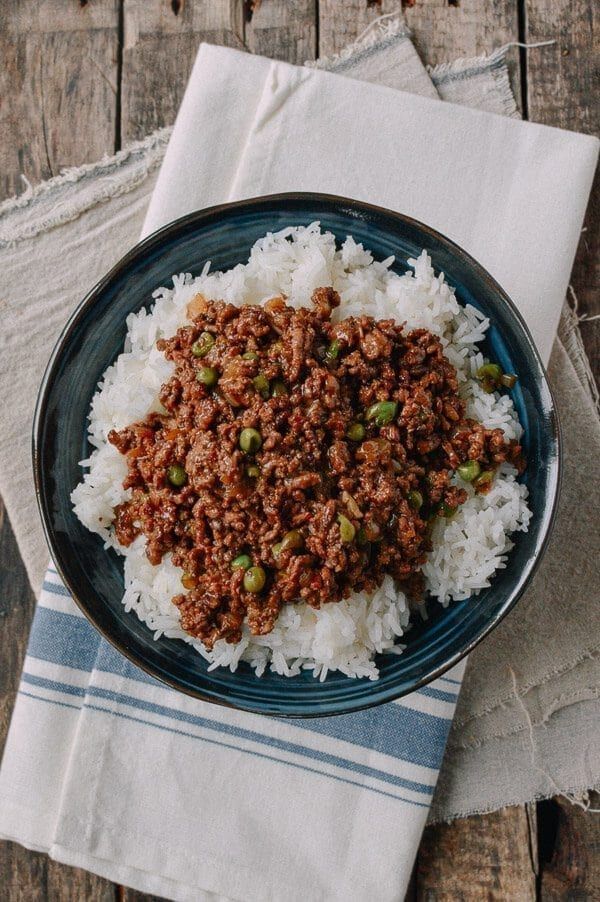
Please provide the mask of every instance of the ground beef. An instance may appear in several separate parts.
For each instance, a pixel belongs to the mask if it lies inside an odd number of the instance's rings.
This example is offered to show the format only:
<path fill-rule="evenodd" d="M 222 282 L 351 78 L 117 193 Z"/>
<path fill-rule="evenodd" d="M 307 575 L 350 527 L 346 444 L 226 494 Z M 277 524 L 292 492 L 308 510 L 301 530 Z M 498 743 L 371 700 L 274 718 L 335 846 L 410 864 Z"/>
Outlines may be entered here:
<path fill-rule="evenodd" d="M 330 288 L 320 288 L 313 295 L 313 308 L 294 310 L 279 296 L 260 306 L 235 306 L 197 296 L 189 307 L 190 323 L 156 345 L 175 366 L 174 374 L 160 389 L 163 410 L 108 437 L 125 457 L 129 468 L 124 487 L 132 489 L 131 499 L 115 509 L 115 531 L 120 544 L 126 546 L 143 533 L 150 562 L 158 565 L 166 552 L 183 571 L 183 592 L 172 600 L 179 608 L 182 628 L 211 648 L 216 640 L 240 641 L 244 620 L 254 635 L 270 632 L 283 605 L 301 600 L 316 608 L 347 597 L 354 591 L 373 591 L 388 573 L 412 596 L 423 591 L 420 570 L 429 549 L 433 517 L 450 515 L 468 497 L 464 489 L 451 484 L 454 469 L 471 459 L 489 474 L 506 458 L 519 465 L 521 450 L 516 443 L 506 443 L 501 430 L 490 430 L 466 418 L 454 368 L 445 357 L 439 340 L 423 328 L 408 333 L 393 321 L 361 316 L 330 322 L 340 297 Z M 244 553 L 267 577 L 260 592 L 244 588 L 245 570 L 231 563 Z M 239 440 L 243 429 L 256 429 L 263 443 L 254 454 L 243 451 Z M 202 382 L 208 367 L 216 384 Z M 290 532 L 295 538 L 282 548 L 278 545 Z M 379 417 L 372 406 L 387 401 Z"/>

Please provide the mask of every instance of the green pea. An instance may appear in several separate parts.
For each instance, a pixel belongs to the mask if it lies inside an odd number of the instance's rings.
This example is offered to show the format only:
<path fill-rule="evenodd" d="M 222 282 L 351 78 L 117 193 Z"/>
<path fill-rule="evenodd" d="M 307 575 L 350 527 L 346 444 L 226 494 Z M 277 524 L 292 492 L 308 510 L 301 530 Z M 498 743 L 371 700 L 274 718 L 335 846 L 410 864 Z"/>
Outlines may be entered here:
<path fill-rule="evenodd" d="M 494 471 L 488 470 L 489 471 L 484 471 L 474 480 L 473 484 L 475 488 L 479 491 L 486 491 L 490 487 L 494 477 Z"/>
<path fill-rule="evenodd" d="M 266 581 L 266 571 L 260 566 L 253 566 L 246 570 L 243 580 L 244 589 L 248 592 L 255 594 L 260 593 L 264 588 Z"/>
<path fill-rule="evenodd" d="M 281 552 L 282 548 L 282 542 L 278 542 L 272 546 L 272 554 L 273 554 L 275 558 L 277 558 Z"/>
<path fill-rule="evenodd" d="M 358 442 L 363 440 L 365 436 L 366 432 L 365 428 L 363 424 L 358 422 L 354 422 L 347 427 L 346 433 L 346 437 L 352 441 Z"/>
<path fill-rule="evenodd" d="M 241 569 L 245 571 L 249 569 L 252 565 L 251 557 L 247 554 L 240 554 L 231 561 L 231 569 Z"/>
<path fill-rule="evenodd" d="M 360 527 L 357 534 L 357 542 L 359 546 L 365 546 L 370 543 L 368 537 L 367 539 L 366 530 L 362 527 Z"/>
<path fill-rule="evenodd" d="M 479 476 L 481 471 L 480 464 L 475 460 L 470 460 L 457 468 L 458 475 L 466 482 L 471 482 Z"/>
<path fill-rule="evenodd" d="M 280 551 L 296 550 L 302 547 L 304 543 L 304 538 L 302 534 L 299 530 L 292 530 L 285 534 L 280 544 Z"/>
<path fill-rule="evenodd" d="M 341 348 L 340 342 L 335 338 L 330 344 L 326 350 L 325 353 L 326 358 L 331 361 L 335 360 L 339 355 Z"/>
<path fill-rule="evenodd" d="M 457 511 L 457 507 L 450 505 L 443 501 L 440 505 L 439 511 L 442 516 L 448 519 L 452 518 Z"/>
<path fill-rule="evenodd" d="M 184 587 L 189 590 L 196 588 L 197 584 L 197 580 L 193 574 L 189 572 L 184 572 L 181 577 L 181 582 Z"/>
<path fill-rule="evenodd" d="M 366 417 L 368 421 L 373 420 L 377 426 L 383 426 L 388 424 L 393 420 L 397 413 L 398 405 L 396 402 L 388 401 L 383 401 L 374 404 L 367 410 Z"/>
<path fill-rule="evenodd" d="M 262 446 L 262 438 L 260 432 L 253 428 L 245 428 L 240 432 L 239 445 L 242 451 L 246 453 L 254 453 Z"/>
<path fill-rule="evenodd" d="M 272 397 L 282 397 L 287 396 L 288 392 L 286 384 L 281 380 L 277 379 L 272 383 L 271 392 Z"/>
<path fill-rule="evenodd" d="M 218 373 L 213 367 L 201 367 L 196 374 L 196 380 L 207 387 L 213 387 L 218 382 Z"/>
<path fill-rule="evenodd" d="M 260 373 L 255 377 L 253 379 L 253 385 L 255 389 L 263 398 L 267 398 L 269 394 L 269 381 L 264 374 Z"/>
<path fill-rule="evenodd" d="M 511 389 L 513 388 L 518 380 L 518 377 L 514 374 L 503 374 L 500 379 L 500 383 L 505 387 Z"/>
<path fill-rule="evenodd" d="M 489 379 L 492 381 L 497 383 L 501 378 L 503 374 L 502 368 L 498 364 L 492 363 L 488 363 L 479 368 L 477 374 L 477 378 L 481 380 Z"/>
<path fill-rule="evenodd" d="M 249 361 L 251 361 L 259 359 L 257 354 L 255 352 L 251 351 L 247 351 L 242 355 L 242 359 Z"/>
<path fill-rule="evenodd" d="M 167 477 L 169 482 L 176 487 L 182 487 L 187 481 L 187 474 L 183 466 L 179 465 L 172 465 L 167 470 Z"/>
<path fill-rule="evenodd" d="M 407 499 L 410 506 L 413 510 L 418 511 L 420 510 L 424 502 L 423 495 L 418 490 L 413 490 L 408 493 Z"/>
<path fill-rule="evenodd" d="M 214 335 L 206 331 L 201 333 L 198 339 L 191 346 L 192 353 L 196 358 L 201 358 L 207 355 L 215 343 Z"/>
<path fill-rule="evenodd" d="M 258 478 L 260 475 L 260 470 L 258 466 L 254 464 L 250 464 L 246 469 L 247 476 L 251 478 Z"/>
<path fill-rule="evenodd" d="M 339 529 L 341 541 L 346 544 L 350 543 L 355 539 L 356 530 L 351 521 L 343 514 L 338 514 Z"/>

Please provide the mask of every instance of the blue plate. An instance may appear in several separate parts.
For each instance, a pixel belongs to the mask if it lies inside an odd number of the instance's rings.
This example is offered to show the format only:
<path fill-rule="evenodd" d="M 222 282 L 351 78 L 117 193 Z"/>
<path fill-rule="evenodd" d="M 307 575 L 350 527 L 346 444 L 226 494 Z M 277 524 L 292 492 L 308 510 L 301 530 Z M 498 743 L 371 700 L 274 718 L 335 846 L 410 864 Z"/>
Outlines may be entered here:
<path fill-rule="evenodd" d="M 33 433 L 34 472 L 39 505 L 51 553 L 61 575 L 79 606 L 104 637 L 139 667 L 178 690 L 209 701 L 261 713 L 290 716 L 315 716 L 350 712 L 397 698 L 436 678 L 466 655 L 514 606 L 539 564 L 553 521 L 560 484 L 559 430 L 556 412 L 544 370 L 525 323 L 504 291 L 476 261 L 446 238 L 422 224 L 397 213 L 338 197 L 309 194 L 287 194 L 260 198 L 215 207 L 186 216 L 155 233 L 131 250 L 83 300 L 61 335 L 47 367 L 39 395 Z M 207 671 L 206 663 L 188 644 L 164 638 L 154 642 L 151 630 L 120 605 L 123 588 L 122 564 L 116 553 L 104 551 L 101 539 L 84 529 L 72 512 L 69 495 L 83 474 L 77 462 L 90 454 L 85 428 L 88 409 L 100 376 L 123 348 L 126 315 L 150 303 L 153 289 L 169 283 L 173 273 L 186 271 L 198 275 L 207 259 L 215 269 L 227 269 L 247 259 L 251 247 L 264 233 L 292 225 L 306 225 L 317 219 L 341 241 L 350 233 L 379 259 L 395 256 L 394 270 L 404 272 L 407 260 L 427 248 L 436 270 L 443 270 L 462 304 L 471 303 L 492 320 L 485 351 L 507 371 L 520 375 L 512 394 L 525 432 L 524 445 L 529 464 L 523 478 L 529 489 L 533 515 L 528 533 L 518 533 L 506 568 L 498 573 L 489 589 L 466 601 L 453 603 L 446 609 L 432 602 L 430 620 L 409 631 L 406 651 L 400 656 L 381 656 L 379 681 L 358 680 L 331 673 L 321 684 L 308 673 L 289 679 L 269 673 L 258 679 L 246 664 L 233 673 L 226 670 Z"/>

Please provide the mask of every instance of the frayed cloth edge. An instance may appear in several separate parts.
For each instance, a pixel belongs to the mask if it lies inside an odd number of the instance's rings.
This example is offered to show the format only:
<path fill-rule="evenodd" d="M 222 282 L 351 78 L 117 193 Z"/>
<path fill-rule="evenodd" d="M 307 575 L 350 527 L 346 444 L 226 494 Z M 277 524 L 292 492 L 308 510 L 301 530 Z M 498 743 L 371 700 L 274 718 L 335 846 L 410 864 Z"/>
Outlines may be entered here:
<path fill-rule="evenodd" d="M 172 129 L 163 128 L 111 156 L 106 156 L 98 162 L 65 169 L 60 174 L 33 187 L 29 185 L 23 194 L 8 199 L 0 205 L 0 247 L 9 247 L 73 220 L 98 204 L 129 192 L 141 184 L 146 178 L 162 161 Z M 82 194 L 70 203 L 67 195 L 61 203 L 60 192 L 77 186 Z M 13 216 L 28 213 L 24 222 L 14 225 Z M 46 215 L 42 210 L 46 201 L 53 201 Z M 89 192 L 85 191 L 85 182 L 91 183 Z"/>
<path fill-rule="evenodd" d="M 356 62 L 359 57 L 376 46 L 395 39 L 411 38 L 411 33 L 401 13 L 395 12 L 380 16 L 368 25 L 352 44 L 345 46 L 339 53 L 312 60 L 305 61 L 304 65 L 309 68 L 336 70 Z"/>
<path fill-rule="evenodd" d="M 584 811 L 593 810 L 588 795 L 592 792 L 600 792 L 600 781 L 589 785 L 577 784 L 559 792 L 553 787 L 534 794 L 528 794 L 528 798 L 524 799 L 519 796 L 512 797 L 505 802 L 473 807 L 459 812 L 449 814 L 443 817 L 434 816 L 426 821 L 428 826 L 439 824 L 449 824 L 457 820 L 473 816 L 488 814 L 509 807 L 525 805 L 554 798 L 558 795 L 568 801 L 574 806 L 581 807 Z"/>
<path fill-rule="evenodd" d="M 445 82 L 458 81 L 482 73 L 489 73 L 494 80 L 505 114 L 513 118 L 519 117 L 519 113 L 510 83 L 506 58 L 506 54 L 511 45 L 505 45 L 490 54 L 472 58 L 461 58 L 449 63 L 440 64 L 434 67 L 428 66 L 427 70 L 436 88 Z"/>

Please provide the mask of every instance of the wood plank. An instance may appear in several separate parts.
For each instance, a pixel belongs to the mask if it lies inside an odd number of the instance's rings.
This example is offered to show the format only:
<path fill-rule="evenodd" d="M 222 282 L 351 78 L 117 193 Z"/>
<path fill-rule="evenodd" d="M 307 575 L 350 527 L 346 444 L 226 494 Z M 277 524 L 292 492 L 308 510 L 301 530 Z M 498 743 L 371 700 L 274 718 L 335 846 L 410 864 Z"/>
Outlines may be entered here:
<path fill-rule="evenodd" d="M 118 902 L 164 902 L 164 898 L 139 892 L 126 887 L 121 887 L 119 893 Z"/>
<path fill-rule="evenodd" d="M 24 569 L 4 508 L 0 502 L 0 572 L 2 576 L 2 591 L 0 595 L 0 723 L 0 755 L 5 743 L 25 653 L 27 638 L 35 604 L 35 599 L 28 585 Z M 13 843 L 0 842 L 0 883 L 5 889 L 9 902 L 23 902 L 45 898 L 47 870 L 47 857 L 29 851 Z"/>
<path fill-rule="evenodd" d="M 0 846 L 0 879 L 3 891 L 2 899 L 6 902 L 44 902 L 48 899 L 47 888 L 47 873 L 48 857 L 40 853 L 33 853 L 14 843 L 2 842 Z"/>
<path fill-rule="evenodd" d="M 596 135 L 600 134 L 600 104 L 598 98 L 598 77 L 600 34 L 600 6 L 590 0 L 526 0 L 526 38 L 528 42 L 556 39 L 557 45 L 528 52 L 527 62 L 527 98 L 529 117 L 534 121 Z M 600 170 L 596 177 L 573 272 L 572 283 L 580 304 L 580 312 L 590 315 L 600 314 Z M 600 381 L 600 323 L 582 324 L 582 336 L 596 376 Z"/>
<path fill-rule="evenodd" d="M 86 871 L 60 864 L 51 860 L 43 853 L 32 852 L 14 843 L 2 842 L 0 846 L 0 881 L 2 902 L 73 902 L 116 902 L 118 888 L 112 883 Z"/>
<path fill-rule="evenodd" d="M 319 0 L 319 56 L 328 56 L 338 53 L 349 44 L 355 41 L 368 25 L 381 15 L 401 11 L 403 4 L 398 0 Z"/>
<path fill-rule="evenodd" d="M 29 587 L 25 571 L 4 509 L 0 502 L 0 572 L 2 576 L 2 590 L 0 598 L 0 758 L 4 745 L 20 677 L 35 600 Z M 29 902 L 52 899 L 58 902 L 75 899 L 93 900 L 97 902 L 114 902 L 115 889 L 112 883 L 82 870 L 68 867 L 51 861 L 44 855 L 30 851 L 14 843 L 0 842 L 0 898 L 9 902 Z"/>
<path fill-rule="evenodd" d="M 32 183 L 51 176 L 64 167 L 93 161 L 114 149 L 118 51 L 118 0 L 95 0 L 94 4 L 75 3 L 70 0 L 24 0 L 0 5 L 0 132 L 2 139 L 0 143 L 0 198 L 23 191 L 22 172 Z M 0 571 L 3 577 L 0 598 L 0 745 L 3 749 L 16 692 L 35 603 L 4 510 L 0 505 Z M 0 843 L 0 895 L 10 901 L 92 899 L 101 902 L 115 899 L 115 885 L 94 875 L 52 862 L 45 856 L 11 843 Z"/>
<path fill-rule="evenodd" d="M 0 3 L 0 132 L 2 139 L 0 150 L 0 198 L 23 191 L 22 172 L 32 183 L 50 177 L 64 167 L 94 161 L 114 149 L 114 122 L 116 103 L 118 28 L 118 0 L 97 0 L 92 4 L 75 3 L 70 0 L 22 0 L 22 3 Z"/>
<path fill-rule="evenodd" d="M 156 129 L 173 123 L 181 101 L 198 48 L 202 41 L 240 48 L 244 48 L 243 0 L 213 0 L 209 3 L 194 3 L 189 0 L 123 0 L 123 52 L 121 98 L 121 134 L 123 143 L 142 138 Z"/>
<path fill-rule="evenodd" d="M 263 0 L 253 6 L 247 5 L 247 19 L 245 27 L 245 41 L 251 52 L 297 64 L 314 59 L 317 52 L 317 0 L 297 0 L 293 4 L 286 0 Z"/>
<path fill-rule="evenodd" d="M 600 900 L 600 817 L 573 805 L 566 799 L 559 798 L 552 801 L 558 812 L 558 822 L 554 845 L 554 853 L 542 871 L 540 896 L 541 902 L 561 902 L 569 900 Z M 591 807 L 598 811 L 600 807 L 600 793 L 590 793 Z"/>
<path fill-rule="evenodd" d="M 43 898 L 47 901 L 56 902 L 116 902 L 118 887 L 110 881 L 82 869 L 72 867 L 47 859 L 46 894 Z"/>
<path fill-rule="evenodd" d="M 2 589 L 0 599 L 0 751 L 4 746 L 17 690 L 27 643 L 27 639 L 35 605 L 35 600 L 28 583 L 25 570 L 4 508 L 0 501 L 0 572 L 2 576 Z"/>
<path fill-rule="evenodd" d="M 489 814 L 458 820 L 451 823 L 429 827 L 425 831 L 418 856 L 417 879 L 417 899 L 429 902 L 501 902 L 512 900 L 523 902 L 536 899 L 536 877 L 531 848 L 532 840 L 528 814 L 524 806 L 516 806 Z"/>

